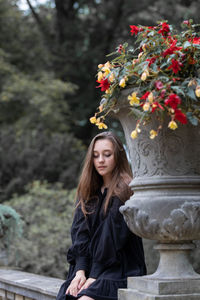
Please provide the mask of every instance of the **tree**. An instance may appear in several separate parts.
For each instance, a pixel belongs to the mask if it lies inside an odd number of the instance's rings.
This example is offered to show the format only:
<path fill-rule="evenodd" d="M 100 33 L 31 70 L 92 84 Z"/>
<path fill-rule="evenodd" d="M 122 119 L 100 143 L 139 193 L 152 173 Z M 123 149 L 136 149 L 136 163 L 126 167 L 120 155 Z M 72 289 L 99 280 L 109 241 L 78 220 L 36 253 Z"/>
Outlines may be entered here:
<path fill-rule="evenodd" d="M 0 22 L 2 22 L 0 29 L 0 37 L 2 48 L 0 48 L 0 138 L 1 142 L 0 151 L 0 187 L 1 191 L 0 196 L 0 201 L 7 199 L 15 192 L 23 192 L 25 184 L 34 179 L 48 180 L 50 182 L 60 181 L 64 183 L 64 186 L 70 188 L 75 187 L 80 168 L 80 164 L 84 150 L 82 143 L 74 137 L 70 131 L 71 113 L 67 99 L 75 93 L 77 86 L 69 82 L 56 78 L 54 71 L 46 59 L 51 56 L 44 45 L 39 32 L 34 25 L 32 17 L 24 16 L 18 9 L 14 1 L 6 1 L 0 0 Z M 32 50 L 26 52 L 23 46 L 27 46 Z"/>
<path fill-rule="evenodd" d="M 73 112 L 72 124 L 75 135 L 85 141 L 89 140 L 95 129 L 90 126 L 88 119 L 94 112 L 99 100 L 99 93 L 95 88 L 96 84 L 95 80 L 95 76 L 98 64 L 105 62 L 107 54 L 117 47 L 119 43 L 123 43 L 124 40 L 131 39 L 129 32 L 129 24 L 133 24 L 154 25 L 156 20 L 168 19 L 170 23 L 176 24 L 187 17 L 198 19 L 197 13 L 199 6 L 198 0 L 193 0 L 188 2 L 183 0 L 175 1 L 168 0 L 164 2 L 161 0 L 143 0 L 139 1 L 123 0 L 92 0 L 88 1 L 84 0 L 68 0 L 64 1 L 60 0 L 55 0 L 55 8 L 52 8 L 51 22 L 48 23 L 49 29 L 46 31 L 55 33 L 51 37 L 53 43 L 49 50 L 53 54 L 53 67 L 58 77 L 62 79 L 68 79 L 74 83 L 79 87 L 74 96 L 68 99 L 68 103 Z M 40 31 L 44 33 L 41 24 L 47 24 L 46 20 L 42 12 L 46 6 L 34 7 L 31 4 L 31 0 L 27 0 L 36 23 Z M 171 14 L 171 11 L 176 11 L 176 14 Z"/>

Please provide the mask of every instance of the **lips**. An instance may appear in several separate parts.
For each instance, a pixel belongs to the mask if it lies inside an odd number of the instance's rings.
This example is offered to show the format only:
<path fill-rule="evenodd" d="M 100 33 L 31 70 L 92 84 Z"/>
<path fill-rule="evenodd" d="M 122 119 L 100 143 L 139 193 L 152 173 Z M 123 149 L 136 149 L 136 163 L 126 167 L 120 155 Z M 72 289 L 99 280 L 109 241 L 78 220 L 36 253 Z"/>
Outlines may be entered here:
<path fill-rule="evenodd" d="M 99 166 L 98 169 L 101 170 L 102 170 L 106 168 L 106 166 Z"/>

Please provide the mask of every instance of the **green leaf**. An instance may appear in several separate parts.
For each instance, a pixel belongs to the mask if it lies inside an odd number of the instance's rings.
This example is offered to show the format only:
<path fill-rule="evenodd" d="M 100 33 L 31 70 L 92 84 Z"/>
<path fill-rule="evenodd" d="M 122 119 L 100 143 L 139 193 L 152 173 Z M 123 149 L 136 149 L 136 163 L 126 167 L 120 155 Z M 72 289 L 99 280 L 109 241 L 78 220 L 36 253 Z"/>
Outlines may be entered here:
<path fill-rule="evenodd" d="M 142 74 L 147 67 L 149 62 L 145 62 L 147 61 L 143 62 L 136 66 L 134 69 L 135 72 L 138 72 L 138 74 Z"/>
<path fill-rule="evenodd" d="M 187 95 L 190 96 L 188 97 L 195 101 L 198 101 L 198 99 L 197 99 L 193 89 L 191 88 L 190 87 L 187 91 Z"/>
<path fill-rule="evenodd" d="M 178 86 L 171 86 L 172 91 L 173 90 L 178 94 L 180 94 L 185 97 L 185 94 L 183 90 Z"/>
<path fill-rule="evenodd" d="M 160 67 L 162 69 L 167 66 L 168 66 L 168 63 L 164 62 Z"/>
<path fill-rule="evenodd" d="M 116 55 L 116 51 L 111 53 L 110 53 L 105 56 L 107 57 L 111 56 Z"/>
<path fill-rule="evenodd" d="M 151 65 L 151 69 L 155 72 L 159 71 L 158 70 L 157 64 L 155 63 Z"/>
<path fill-rule="evenodd" d="M 192 125 L 197 126 L 199 122 L 197 117 L 192 114 L 192 112 L 187 112 L 186 115 L 188 119 Z"/>
<path fill-rule="evenodd" d="M 167 76 L 160 76 L 156 79 L 163 81 L 163 83 L 165 83 L 169 81 L 171 79 Z"/>

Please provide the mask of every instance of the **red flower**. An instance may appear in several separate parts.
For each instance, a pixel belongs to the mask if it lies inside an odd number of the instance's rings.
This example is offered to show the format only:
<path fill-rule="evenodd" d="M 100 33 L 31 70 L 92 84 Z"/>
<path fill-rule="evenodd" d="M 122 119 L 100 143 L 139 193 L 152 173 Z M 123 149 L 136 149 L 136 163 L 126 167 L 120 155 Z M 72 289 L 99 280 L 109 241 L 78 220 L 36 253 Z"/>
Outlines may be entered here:
<path fill-rule="evenodd" d="M 163 99 L 165 96 L 166 90 L 165 89 L 163 90 L 162 91 L 160 95 L 161 98 Z"/>
<path fill-rule="evenodd" d="M 188 39 L 189 42 L 195 44 L 200 44 L 200 37 L 196 37 Z M 187 50 L 187 49 L 186 48 L 186 50 Z"/>
<path fill-rule="evenodd" d="M 174 52 L 182 49 L 182 47 L 178 47 L 176 46 L 177 40 L 175 39 L 171 39 L 170 37 L 169 41 L 171 42 L 171 46 L 165 50 L 162 54 L 163 57 L 167 57 L 165 56 L 170 55 L 174 53 Z"/>
<path fill-rule="evenodd" d="M 121 44 L 120 44 L 117 49 L 117 52 L 121 53 L 123 49 L 123 45 Z"/>
<path fill-rule="evenodd" d="M 153 64 L 155 62 L 157 57 L 153 57 L 150 59 L 145 60 L 150 62 L 149 63 L 148 65 L 150 68 L 151 64 Z"/>
<path fill-rule="evenodd" d="M 172 78 L 173 82 L 179 81 L 181 79 L 178 77 L 174 78 Z"/>
<path fill-rule="evenodd" d="M 188 122 L 187 119 L 186 115 L 182 113 L 183 112 L 179 109 L 176 109 L 175 112 L 175 120 L 178 120 L 180 123 L 185 124 Z"/>
<path fill-rule="evenodd" d="M 163 88 L 163 83 L 162 82 L 158 80 L 158 81 L 155 82 L 155 87 L 156 85 L 157 90 L 159 90 Z"/>
<path fill-rule="evenodd" d="M 167 99 L 165 99 L 164 103 L 174 109 L 176 109 L 179 103 L 180 104 L 181 104 L 181 100 L 180 97 L 175 94 L 171 94 Z"/>
<path fill-rule="evenodd" d="M 171 45 L 171 46 L 175 46 L 177 42 L 177 39 L 173 36 L 168 36 L 167 38 Z"/>
<path fill-rule="evenodd" d="M 200 44 L 200 37 L 195 37 L 194 39 L 193 37 L 192 43 L 195 44 Z"/>
<path fill-rule="evenodd" d="M 105 79 L 100 80 L 102 81 L 96 81 L 101 84 L 100 85 L 96 87 L 99 88 L 100 86 L 101 90 L 102 91 L 106 91 L 108 88 L 109 90 L 110 84 L 107 78 Z"/>
<path fill-rule="evenodd" d="M 189 25 L 190 23 L 190 21 L 189 20 L 185 20 L 184 19 L 183 24 Z"/>
<path fill-rule="evenodd" d="M 175 74 L 179 72 L 178 71 L 182 68 L 181 67 L 184 65 L 178 61 L 174 59 L 172 59 L 172 63 L 168 68 L 168 69 L 172 69 Z"/>
<path fill-rule="evenodd" d="M 163 110 L 165 109 L 159 104 L 161 103 L 155 102 L 152 104 L 152 114 L 158 107 Z"/>
<path fill-rule="evenodd" d="M 136 36 L 140 30 L 137 26 L 133 25 L 129 25 L 131 29 L 131 35 L 135 34 Z"/>
<path fill-rule="evenodd" d="M 144 99 L 145 101 L 148 96 L 149 96 L 150 92 L 148 91 L 139 99 Z"/>
<path fill-rule="evenodd" d="M 162 54 L 163 57 L 167 57 L 165 56 L 170 55 L 174 53 L 174 52 L 182 49 L 182 47 L 171 46 L 171 47 L 165 50 Z"/>
<path fill-rule="evenodd" d="M 170 30 L 170 29 L 169 25 L 165 22 L 164 22 L 160 25 L 162 25 L 162 28 L 157 32 L 163 35 L 164 37 Z"/>

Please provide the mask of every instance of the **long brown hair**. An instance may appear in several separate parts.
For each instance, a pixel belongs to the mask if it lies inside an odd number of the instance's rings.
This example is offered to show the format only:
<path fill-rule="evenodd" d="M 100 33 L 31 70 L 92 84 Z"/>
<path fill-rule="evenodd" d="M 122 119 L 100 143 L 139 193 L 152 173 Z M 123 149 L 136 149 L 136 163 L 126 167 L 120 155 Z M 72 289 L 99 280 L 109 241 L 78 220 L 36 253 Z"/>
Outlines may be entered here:
<path fill-rule="evenodd" d="M 94 137 L 91 142 L 88 149 L 85 159 L 77 190 L 76 196 L 79 200 L 82 210 L 85 215 L 88 213 L 86 207 L 89 203 L 97 194 L 97 190 L 101 187 L 103 183 L 103 179 L 101 175 L 99 175 L 94 166 L 93 159 L 94 153 L 93 155 L 94 146 L 97 140 L 103 139 L 107 139 L 112 142 L 114 149 L 114 157 L 116 165 L 113 171 L 112 178 L 108 189 L 105 203 L 104 208 L 105 214 L 107 210 L 112 197 L 113 196 L 118 196 L 123 203 L 131 196 L 132 192 L 129 184 L 132 178 L 132 172 L 129 164 L 127 158 L 123 145 L 119 138 L 111 132 L 102 132 Z"/>

